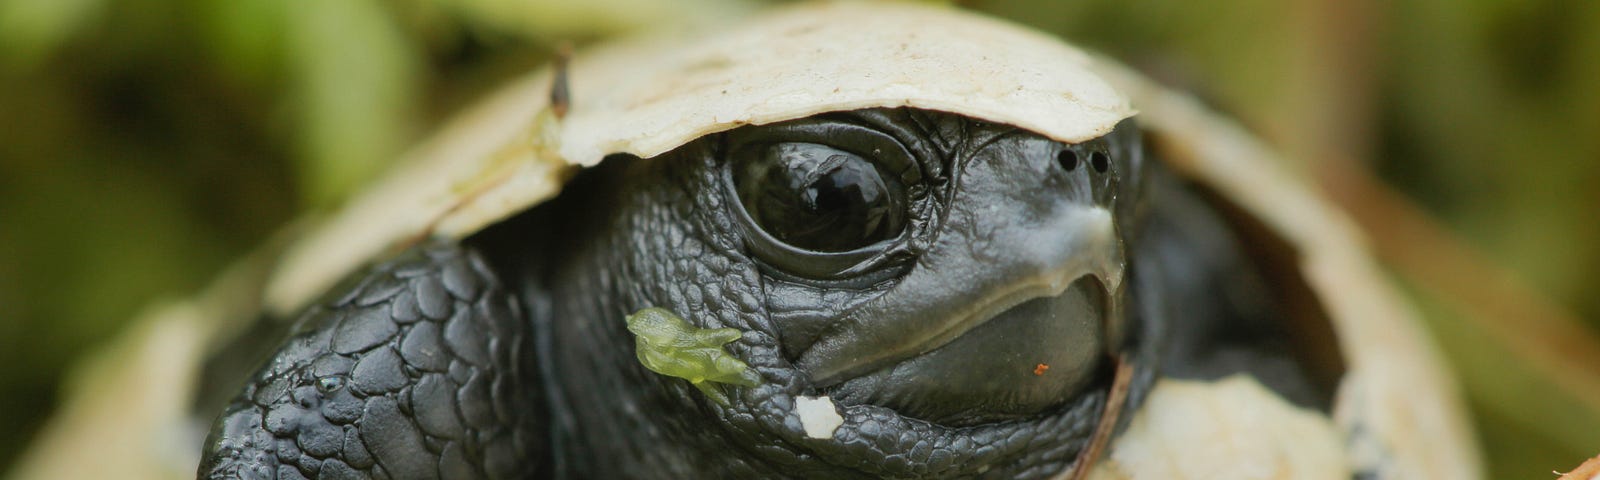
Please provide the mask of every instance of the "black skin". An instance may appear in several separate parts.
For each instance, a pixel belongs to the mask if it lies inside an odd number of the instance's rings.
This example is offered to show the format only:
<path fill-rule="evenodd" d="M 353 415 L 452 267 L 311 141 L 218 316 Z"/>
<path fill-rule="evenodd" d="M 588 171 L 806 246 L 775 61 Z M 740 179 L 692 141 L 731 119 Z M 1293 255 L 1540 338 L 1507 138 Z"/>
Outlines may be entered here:
<path fill-rule="evenodd" d="M 1274 296 L 1225 220 L 1145 155 L 1136 125 L 1128 120 L 1102 138 L 1067 146 L 1016 128 L 909 108 L 836 113 L 711 135 L 650 160 L 617 156 L 579 175 L 558 198 L 460 243 L 421 246 L 362 272 L 302 314 L 295 332 L 248 383 L 212 427 L 199 478 L 1046 478 L 1073 466 L 1103 413 L 1115 357 L 1126 358 L 1134 373 L 1120 426 L 1125 426 L 1158 376 L 1210 378 L 1245 372 L 1302 405 L 1325 405 L 1328 389 L 1311 382 L 1284 341 Z M 762 378 L 758 387 L 718 386 L 731 401 L 719 405 L 684 380 L 655 374 L 638 363 L 623 316 L 647 307 L 665 307 L 701 328 L 737 328 L 744 335 L 726 347 Z M 847 213 L 822 219 L 785 209 L 787 191 L 748 166 L 771 160 L 866 161 L 843 180 L 879 176 L 892 210 L 841 207 L 837 197 L 820 205 Z M 1120 288 L 1093 274 L 1056 289 L 964 317 L 951 312 L 1013 289 L 1016 279 L 1067 264 L 1106 261 L 1126 267 Z M 796 396 L 832 396 L 846 420 L 828 439 L 808 438 L 794 409 Z M 1084 249 L 1068 239 L 1092 208 L 1111 214 L 1117 248 Z M 772 191 L 786 192 L 764 207 L 751 200 Z"/>

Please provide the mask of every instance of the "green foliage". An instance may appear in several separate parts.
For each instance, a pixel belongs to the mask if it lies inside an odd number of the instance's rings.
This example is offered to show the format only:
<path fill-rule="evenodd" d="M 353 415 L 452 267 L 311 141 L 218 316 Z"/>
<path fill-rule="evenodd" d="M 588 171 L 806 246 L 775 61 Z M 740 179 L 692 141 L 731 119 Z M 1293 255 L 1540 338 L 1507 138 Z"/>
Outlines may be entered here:
<path fill-rule="evenodd" d="M 719 404 L 728 405 L 727 397 L 709 383 L 719 383 L 752 387 L 759 385 L 760 377 L 743 362 L 726 351 L 723 346 L 741 337 L 741 333 L 733 328 L 704 329 L 696 327 L 666 309 L 652 307 L 644 309 L 626 317 L 627 327 L 636 337 L 636 356 L 647 369 L 663 375 L 685 379 Z"/>
<path fill-rule="evenodd" d="M 414 104 L 419 98 L 418 72 L 420 52 L 404 36 L 379 0 L 284 0 L 290 6 L 285 28 L 293 82 L 290 90 L 291 102 L 298 107 L 302 154 L 298 156 L 304 198 L 312 205 L 330 205 L 373 177 L 398 153 L 412 129 Z"/>
<path fill-rule="evenodd" d="M 598 35 L 613 35 L 665 23 L 730 17 L 750 11 L 757 2 L 748 0 L 591 0 L 580 1 L 564 0 L 437 0 L 438 5 L 444 10 L 467 19 L 480 28 L 518 35 L 561 39 L 580 38 Z"/>
<path fill-rule="evenodd" d="M 28 68 L 51 53 L 95 18 L 106 6 L 107 0 L 0 0 L 0 63 L 15 68 Z"/>

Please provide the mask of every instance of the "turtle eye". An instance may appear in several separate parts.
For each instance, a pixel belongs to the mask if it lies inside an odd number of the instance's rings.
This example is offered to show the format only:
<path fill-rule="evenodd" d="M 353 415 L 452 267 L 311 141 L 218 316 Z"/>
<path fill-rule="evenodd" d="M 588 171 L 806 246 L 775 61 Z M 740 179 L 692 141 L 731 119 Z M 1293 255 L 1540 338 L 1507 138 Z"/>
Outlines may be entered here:
<path fill-rule="evenodd" d="M 857 154 L 818 143 L 783 142 L 748 145 L 734 153 L 733 182 L 739 198 L 750 219 L 767 235 L 793 248 L 812 252 L 837 253 L 856 251 L 896 237 L 903 230 L 906 210 L 903 189 L 897 182 L 888 181 L 876 163 Z"/>

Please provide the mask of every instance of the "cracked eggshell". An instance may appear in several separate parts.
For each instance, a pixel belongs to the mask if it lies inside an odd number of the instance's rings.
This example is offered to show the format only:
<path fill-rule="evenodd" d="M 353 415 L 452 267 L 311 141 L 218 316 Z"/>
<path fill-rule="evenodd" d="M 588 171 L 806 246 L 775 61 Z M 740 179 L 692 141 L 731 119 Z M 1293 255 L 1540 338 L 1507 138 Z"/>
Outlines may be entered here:
<path fill-rule="evenodd" d="M 1291 405 L 1249 376 L 1237 375 L 1214 381 L 1160 379 L 1133 421 L 1118 439 L 1106 458 L 1097 464 L 1089 480 L 1172 479 L 1262 479 L 1347 480 L 1352 478 L 1351 466 L 1344 456 L 1341 435 L 1331 420 L 1320 413 Z"/>
<path fill-rule="evenodd" d="M 838 427 L 842 425 L 844 420 L 829 396 L 812 397 L 800 396 L 796 398 L 795 411 L 800 420 L 807 437 L 814 439 L 828 439 L 832 438 Z"/>
<path fill-rule="evenodd" d="M 315 228 L 307 238 L 293 246 L 267 289 L 267 305 L 280 312 L 293 311 L 367 260 L 430 236 L 458 238 L 553 197 L 574 168 L 593 165 L 610 153 L 652 157 L 705 135 L 750 124 L 772 123 L 832 111 L 905 106 L 953 112 L 990 121 L 1016 125 L 1067 143 L 1097 138 L 1134 113 L 1126 99 L 1091 69 L 1092 57 L 1049 36 L 958 9 L 898 2 L 826 2 L 787 6 L 725 28 L 698 27 L 658 33 L 576 53 L 569 67 L 570 109 L 559 120 L 549 107 L 552 72 L 539 72 L 507 88 L 467 112 L 403 160 L 398 169 Z"/>
<path fill-rule="evenodd" d="M 1233 121 L 1204 108 L 1196 98 L 1166 89 L 1112 61 L 1093 62 L 1094 68 L 1141 110 L 1138 120 L 1155 155 L 1181 176 L 1212 191 L 1265 228 L 1254 253 L 1263 258 L 1271 256 L 1260 243 L 1282 243 L 1288 251 L 1277 260 L 1289 264 L 1297 280 L 1305 284 L 1336 338 L 1325 339 L 1344 362 L 1333 404 L 1333 420 L 1344 443 L 1344 455 L 1354 473 L 1385 478 L 1482 479 L 1482 465 L 1459 389 L 1415 310 L 1378 265 L 1355 223 L 1316 190 L 1308 179 L 1292 174 L 1288 162 Z M 1239 425 L 1239 435 L 1251 432 L 1246 426 Z M 1243 471 L 1233 478 L 1252 478 Z"/>

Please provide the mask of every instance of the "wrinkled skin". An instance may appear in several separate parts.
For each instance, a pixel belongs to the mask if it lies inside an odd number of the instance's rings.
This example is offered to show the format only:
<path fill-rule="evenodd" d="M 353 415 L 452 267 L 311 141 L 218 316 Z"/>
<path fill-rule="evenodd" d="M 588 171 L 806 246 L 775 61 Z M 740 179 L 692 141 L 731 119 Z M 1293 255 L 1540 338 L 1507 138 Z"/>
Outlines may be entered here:
<path fill-rule="evenodd" d="M 900 109 L 847 112 L 712 135 L 648 161 L 618 156 L 579 175 L 559 198 L 457 244 L 432 244 L 381 263 L 337 289 L 303 315 L 295 333 L 249 382 L 212 429 L 200 478 L 958 478 L 1045 478 L 1072 466 L 1103 413 L 1115 357 L 1127 358 L 1135 373 L 1123 411 L 1133 413 L 1159 374 L 1207 378 L 1247 372 L 1300 404 L 1317 406 L 1326 397 L 1283 346 L 1273 298 L 1222 219 L 1145 157 L 1131 120 L 1100 139 L 1069 146 L 1017 129 L 947 114 Z M 859 155 L 886 177 L 899 217 L 878 233 L 835 223 L 823 237 L 773 234 L 740 191 L 765 191 L 741 172 L 773 144 L 797 145 L 781 158 L 838 159 L 837 150 Z M 730 401 L 720 405 L 682 379 L 654 374 L 638 363 L 623 317 L 646 307 L 664 307 L 702 328 L 735 328 L 744 334 L 726 347 L 761 377 L 758 387 L 717 385 Z M 809 438 L 795 409 L 796 397 L 832 396 L 845 420 L 828 438 Z M 790 242 L 834 249 L 863 234 L 869 246 L 831 257 L 782 246 Z M 1083 232 L 1095 225 L 1109 226 L 1103 243 Z"/>

